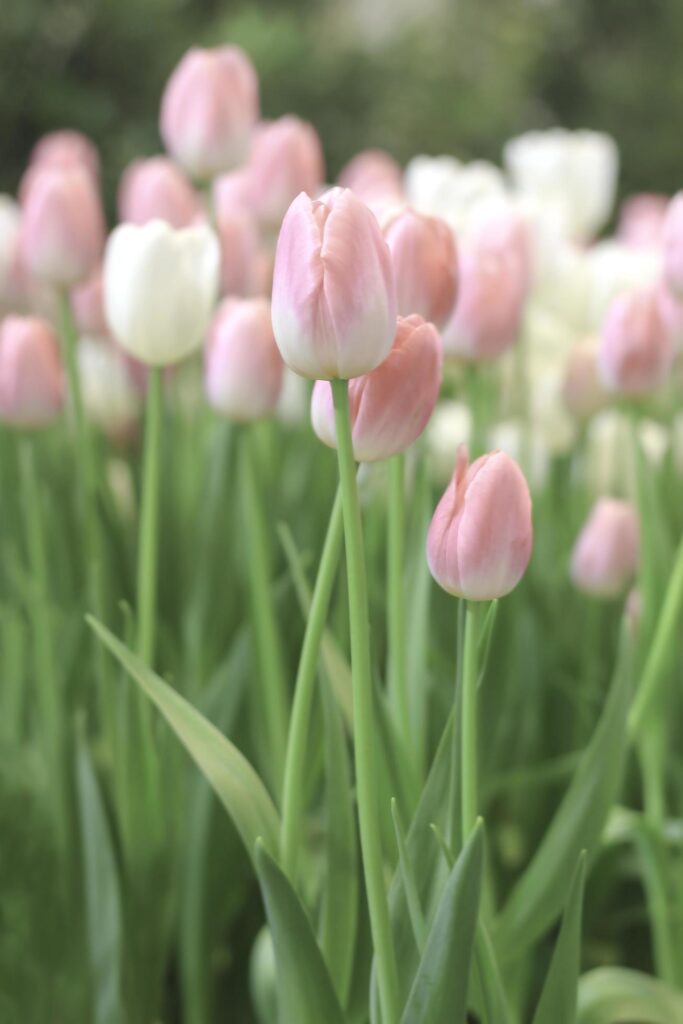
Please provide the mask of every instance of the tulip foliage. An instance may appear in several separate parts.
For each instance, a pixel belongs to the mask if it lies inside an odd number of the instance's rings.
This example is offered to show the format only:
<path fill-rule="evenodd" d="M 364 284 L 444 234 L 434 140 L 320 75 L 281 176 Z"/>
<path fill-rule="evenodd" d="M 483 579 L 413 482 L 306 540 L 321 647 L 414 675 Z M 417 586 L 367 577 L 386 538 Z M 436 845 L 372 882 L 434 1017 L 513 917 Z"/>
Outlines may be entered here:
<path fill-rule="evenodd" d="M 3 500 L 0 593 L 0 826 L 2 830 L 0 1020 L 118 1023 L 251 1021 L 266 1024 L 675 1024 L 683 1021 L 683 767 L 677 742 L 683 717 L 679 648 L 683 615 L 681 197 L 633 197 L 611 239 L 595 240 L 610 216 L 618 167 L 616 144 L 598 133 L 555 130 L 510 141 L 501 167 L 417 156 L 404 171 L 380 150 L 358 154 L 327 190 L 316 129 L 293 116 L 259 123 L 257 74 L 237 47 L 189 51 L 172 75 L 161 104 L 160 134 L 169 155 L 136 160 L 121 176 L 118 224 L 105 234 L 97 153 L 77 132 L 57 132 L 37 144 L 15 200 L 0 202 L 0 477 Z"/>

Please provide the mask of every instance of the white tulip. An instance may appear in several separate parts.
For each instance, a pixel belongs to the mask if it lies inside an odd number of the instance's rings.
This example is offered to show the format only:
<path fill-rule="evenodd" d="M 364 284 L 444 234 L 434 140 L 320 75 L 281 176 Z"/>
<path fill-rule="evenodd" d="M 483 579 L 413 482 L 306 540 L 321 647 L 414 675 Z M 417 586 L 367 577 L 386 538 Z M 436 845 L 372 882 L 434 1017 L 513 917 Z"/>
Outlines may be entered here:
<path fill-rule="evenodd" d="M 219 242 L 206 224 L 176 231 L 163 221 L 152 221 L 142 226 L 122 224 L 112 232 L 106 248 L 104 264 L 104 285 L 106 318 L 113 335 L 126 350 L 145 364 L 163 366 L 178 362 L 201 346 L 218 295 L 220 260 Z"/>
<path fill-rule="evenodd" d="M 12 307 L 17 285 L 16 278 L 17 263 L 16 259 L 20 227 L 20 207 L 10 196 L 2 194 L 0 198 L 0 307 Z"/>
<path fill-rule="evenodd" d="M 606 134 L 590 131 L 572 131 L 556 128 L 551 130 L 529 132 L 509 141 L 504 148 L 504 161 L 515 188 L 521 193 L 533 196 L 555 206 L 564 220 L 568 235 L 575 240 L 584 241 L 593 238 L 609 218 L 615 198 L 618 170 L 618 151 L 615 141 Z"/>
<path fill-rule="evenodd" d="M 633 248 L 610 238 L 593 246 L 585 253 L 588 275 L 587 316 L 587 326 L 589 330 L 599 330 L 610 306 L 620 294 L 655 283 L 661 274 L 662 261 L 660 252 L 654 248 Z"/>
<path fill-rule="evenodd" d="M 431 157 L 417 156 L 410 161 L 406 168 L 404 182 L 406 194 L 409 204 L 422 213 L 441 217 L 458 233 L 466 228 L 473 213 L 482 202 L 504 197 L 506 189 L 503 173 L 493 164 L 481 160 L 465 164 L 450 156 Z"/>
<path fill-rule="evenodd" d="M 132 378 L 131 371 L 122 352 L 109 341 L 84 336 L 79 342 L 77 352 L 78 368 L 84 407 L 87 417 L 111 438 L 124 439 L 135 426 L 141 407 L 141 395 Z"/>

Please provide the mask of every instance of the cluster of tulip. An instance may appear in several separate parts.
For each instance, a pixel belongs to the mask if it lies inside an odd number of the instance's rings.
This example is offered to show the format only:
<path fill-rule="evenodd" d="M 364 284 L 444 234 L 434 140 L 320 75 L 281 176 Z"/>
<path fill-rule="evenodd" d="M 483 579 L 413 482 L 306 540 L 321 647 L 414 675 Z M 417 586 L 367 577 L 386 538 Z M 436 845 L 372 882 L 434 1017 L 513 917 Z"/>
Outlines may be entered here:
<path fill-rule="evenodd" d="M 262 1024 L 422 1024 L 683 1021 L 680 844 L 681 779 L 673 779 L 671 721 L 681 705 L 668 686 L 683 602 L 683 545 L 674 558 L 671 537 L 682 526 L 666 497 L 681 484 L 678 354 L 683 343 L 683 197 L 637 196 L 625 203 L 613 239 L 594 241 L 611 214 L 619 163 L 612 140 L 592 132 L 532 132 L 507 144 L 504 171 L 488 164 L 418 156 L 404 171 L 383 151 L 361 152 L 327 189 L 321 145 L 313 127 L 292 116 L 260 123 L 257 73 L 238 47 L 189 51 L 170 78 L 162 100 L 159 132 L 169 155 L 137 160 L 121 176 L 117 225 L 107 239 L 96 149 L 77 132 L 58 132 L 37 143 L 15 200 L 0 205 L 0 397 L 5 485 L 12 451 L 18 448 L 30 585 L 5 601 L 28 613 L 35 709 L 25 710 L 23 669 L 11 672 L 2 700 L 10 740 L 40 739 L 61 866 L 82 862 L 85 884 L 63 872 L 71 901 L 82 902 L 89 980 L 83 1017 L 104 1024 L 158 1020 L 163 977 L 177 930 L 184 1014 L 191 1024 L 210 1022 L 206 879 L 211 837 L 209 787 L 181 771 L 168 732 L 149 712 L 154 703 L 229 813 L 261 886 L 267 922 L 252 952 L 251 995 Z M 579 976 L 585 870 L 629 841 L 639 853 L 654 973 L 598 965 Z M 70 681 L 60 653 L 59 583 L 46 502 L 51 427 L 58 444 L 73 452 L 79 501 L 70 521 L 87 591 L 74 602 L 86 683 Z M 546 696 L 538 701 L 534 741 L 518 737 L 521 682 L 509 668 L 513 643 L 523 679 L 546 644 L 545 669 L 575 676 L 577 718 L 544 746 Z M 274 518 L 288 519 L 293 489 L 296 507 L 308 506 L 308 548 L 330 515 L 312 589 L 293 533 L 280 526 L 287 572 L 275 577 Z M 500 804 L 506 781 L 491 790 L 492 763 L 504 777 L 508 752 L 526 776 L 526 810 Z M 308 379 L 312 433 L 337 454 L 338 494 L 332 502 L 324 456 L 304 435 Z M 479 748 L 483 723 L 506 719 L 500 760 Z M 119 564 L 137 517 L 134 596 Z M 543 563 L 509 603 L 532 558 L 532 506 Z M 142 402 L 146 402 L 138 516 L 134 465 Z M 549 812 L 534 820 L 527 793 L 550 786 Z M 300 648 L 290 642 L 301 626 L 286 600 L 292 587 L 306 620 Z M 137 686 L 116 686 L 107 647 Z M 621 770 L 632 745 L 641 770 L 626 784 Z M 343 549 L 346 608 L 333 598 Z M 248 687 L 234 682 L 246 635 Z M 173 516 L 195 537 L 185 557 Z M 615 675 L 605 698 L 604 671 L 618 645 Z M 369 626 L 385 621 L 385 658 Z M 459 603 L 431 595 L 428 574 Z M 240 703 L 248 705 L 250 729 L 236 729 Z M 483 813 L 493 849 L 485 870 Z M 574 773 L 560 800 L 552 780 Z M 437 504 L 432 486 L 446 475 L 449 483 Z M 223 882 L 239 855 L 223 853 Z M 197 353 L 203 346 L 203 388 L 197 388 Z M 540 941 L 549 954 L 539 967 L 532 954 Z M 119 622 L 131 649 L 109 630 Z M 251 614 L 241 611 L 243 577 Z M 88 721 L 73 729 L 74 709 Z"/>

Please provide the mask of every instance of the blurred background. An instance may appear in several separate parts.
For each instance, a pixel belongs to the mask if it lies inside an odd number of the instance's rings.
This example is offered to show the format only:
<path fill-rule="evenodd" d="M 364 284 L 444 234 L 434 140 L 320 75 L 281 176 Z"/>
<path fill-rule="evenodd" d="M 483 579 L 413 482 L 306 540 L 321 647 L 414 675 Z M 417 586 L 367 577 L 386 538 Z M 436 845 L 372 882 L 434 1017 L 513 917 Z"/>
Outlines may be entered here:
<path fill-rule="evenodd" d="M 103 151 L 106 195 L 110 206 L 119 172 L 132 157 L 160 151 L 156 112 L 165 78 L 189 45 L 236 41 L 250 53 L 261 78 L 263 115 L 270 118 L 292 111 L 313 122 L 322 136 L 330 180 L 353 153 L 368 146 L 383 146 L 403 162 L 416 153 L 451 153 L 463 159 L 482 157 L 499 161 L 502 141 L 528 128 L 556 124 L 599 129 L 615 135 L 622 153 L 621 194 L 645 190 L 671 193 L 681 186 L 680 111 L 683 107 L 683 3 L 679 0 L 396 0 L 250 0 L 3 0 L 0 27 L 0 191 L 14 191 L 32 144 L 41 133 L 60 127 L 75 127 L 93 137 Z"/>

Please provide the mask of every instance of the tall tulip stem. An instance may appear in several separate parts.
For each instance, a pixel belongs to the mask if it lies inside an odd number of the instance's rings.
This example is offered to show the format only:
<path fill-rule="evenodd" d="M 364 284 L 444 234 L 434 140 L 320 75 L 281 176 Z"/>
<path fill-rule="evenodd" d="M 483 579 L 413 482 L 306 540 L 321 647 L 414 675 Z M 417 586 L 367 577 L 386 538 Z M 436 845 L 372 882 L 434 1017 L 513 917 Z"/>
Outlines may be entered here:
<path fill-rule="evenodd" d="M 348 398 L 348 382 L 336 379 L 332 383 L 338 451 L 338 461 L 343 507 L 350 619 L 356 782 L 361 844 L 372 936 L 376 956 L 378 981 L 383 1024 L 396 1024 L 399 1017 L 398 979 L 384 875 L 380 834 L 378 827 L 379 806 L 376 786 L 377 770 L 374 751 L 378 740 L 375 726 L 370 654 L 369 615 L 361 517 L 352 444 Z"/>
<path fill-rule="evenodd" d="M 389 665 L 389 692 L 398 728 L 407 750 L 411 735 L 407 688 L 406 659 L 404 554 L 405 540 L 405 458 L 402 452 L 389 460 L 389 500 L 387 516 L 387 618 Z"/>
<path fill-rule="evenodd" d="M 161 367 L 152 367 L 149 372 L 146 412 L 142 480 L 142 497 L 138 554 L 137 597 L 138 637 L 138 654 L 151 667 L 154 661 L 156 630 L 156 613 L 158 542 L 161 440 L 163 413 L 163 384 Z"/>
<path fill-rule="evenodd" d="M 461 807 L 462 843 L 466 841 L 476 823 L 478 795 L 477 768 L 478 754 L 477 729 L 478 644 L 479 640 L 481 603 L 468 601 L 466 606 L 462 671 L 461 738 Z"/>

